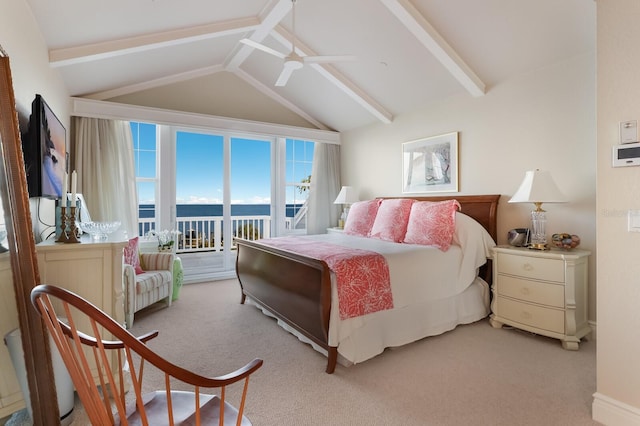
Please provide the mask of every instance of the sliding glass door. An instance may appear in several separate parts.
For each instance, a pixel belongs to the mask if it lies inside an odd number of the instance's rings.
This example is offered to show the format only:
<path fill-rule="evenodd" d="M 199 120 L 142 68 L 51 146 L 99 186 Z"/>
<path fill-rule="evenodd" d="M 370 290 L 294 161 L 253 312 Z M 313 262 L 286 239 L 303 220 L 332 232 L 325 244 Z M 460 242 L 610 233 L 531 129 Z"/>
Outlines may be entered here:
<path fill-rule="evenodd" d="M 207 275 L 219 273 L 229 270 L 231 262 L 227 253 L 229 248 L 224 246 L 223 226 L 224 210 L 229 198 L 225 195 L 225 139 L 223 135 L 209 134 L 178 130 L 175 134 L 175 214 L 176 228 L 179 232 L 177 251 L 189 256 L 183 256 L 190 270 L 188 275 Z"/>
<path fill-rule="evenodd" d="M 233 276 L 235 264 L 234 237 L 254 240 L 293 233 L 306 233 L 306 201 L 309 191 L 314 148 L 314 142 L 293 139 L 261 137 L 245 134 L 195 130 L 161 125 L 132 122 L 138 186 L 140 235 L 145 236 L 151 230 L 179 230 L 175 245 L 185 268 L 185 280 L 198 281 Z"/>
<path fill-rule="evenodd" d="M 189 256 L 190 274 L 213 277 L 233 272 L 235 263 L 234 237 L 257 239 L 271 235 L 271 141 L 245 137 L 241 138 L 222 134 L 208 134 L 177 130 L 175 156 L 175 200 L 176 226 L 180 234 L 177 251 Z"/>
<path fill-rule="evenodd" d="M 272 145 L 271 141 L 252 138 L 244 138 L 232 137 L 230 151 L 230 204 L 233 236 L 253 240 L 270 237 L 272 232 L 272 211 L 271 207 L 272 199 L 272 172 L 271 161 Z"/>

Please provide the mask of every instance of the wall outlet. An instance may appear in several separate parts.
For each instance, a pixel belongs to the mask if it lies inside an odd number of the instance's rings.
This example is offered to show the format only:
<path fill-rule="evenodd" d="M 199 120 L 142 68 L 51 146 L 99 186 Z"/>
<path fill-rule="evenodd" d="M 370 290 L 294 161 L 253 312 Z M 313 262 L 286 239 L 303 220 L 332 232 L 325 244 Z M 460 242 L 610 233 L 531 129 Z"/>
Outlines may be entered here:
<path fill-rule="evenodd" d="M 640 232 L 640 210 L 629 210 L 628 213 L 628 232 Z"/>

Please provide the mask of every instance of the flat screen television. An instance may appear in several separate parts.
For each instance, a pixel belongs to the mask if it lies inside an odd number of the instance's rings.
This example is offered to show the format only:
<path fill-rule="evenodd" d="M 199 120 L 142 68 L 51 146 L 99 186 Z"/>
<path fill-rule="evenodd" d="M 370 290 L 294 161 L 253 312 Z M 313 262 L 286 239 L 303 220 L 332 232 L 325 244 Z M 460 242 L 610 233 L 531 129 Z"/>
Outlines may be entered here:
<path fill-rule="evenodd" d="M 65 128 L 40 94 L 33 100 L 28 132 L 23 140 L 23 148 L 29 197 L 43 197 L 53 199 L 58 199 L 62 197 L 64 176 L 67 171 L 66 132 Z"/>

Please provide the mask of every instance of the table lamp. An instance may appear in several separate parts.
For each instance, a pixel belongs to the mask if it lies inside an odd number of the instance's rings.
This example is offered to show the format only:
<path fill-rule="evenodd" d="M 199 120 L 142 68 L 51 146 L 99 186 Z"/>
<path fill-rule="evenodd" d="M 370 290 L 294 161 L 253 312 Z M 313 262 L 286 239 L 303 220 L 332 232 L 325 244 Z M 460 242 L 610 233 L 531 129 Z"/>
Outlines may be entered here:
<path fill-rule="evenodd" d="M 546 212 L 541 207 L 543 203 L 557 203 L 566 202 L 565 198 L 558 188 L 551 176 L 550 172 L 537 169 L 533 171 L 527 171 L 524 179 L 516 192 L 509 201 L 509 203 L 533 203 L 537 208 L 531 213 L 532 223 L 532 227 L 531 240 L 529 246 L 530 249 L 544 250 L 548 249 L 546 237 Z"/>
<path fill-rule="evenodd" d="M 343 186 L 340 192 L 334 202 L 334 204 L 340 204 L 344 205 L 342 214 L 340 218 L 339 224 L 338 228 L 343 228 L 347 217 L 350 205 L 360 200 L 354 188 L 350 186 Z"/>

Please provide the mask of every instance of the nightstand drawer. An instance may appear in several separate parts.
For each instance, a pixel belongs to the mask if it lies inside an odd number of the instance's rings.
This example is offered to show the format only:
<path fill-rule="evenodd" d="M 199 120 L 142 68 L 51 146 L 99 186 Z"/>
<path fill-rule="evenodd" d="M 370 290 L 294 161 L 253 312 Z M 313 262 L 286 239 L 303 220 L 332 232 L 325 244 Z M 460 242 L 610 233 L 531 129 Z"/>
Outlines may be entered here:
<path fill-rule="evenodd" d="M 498 301 L 499 311 L 499 315 L 503 318 L 540 329 L 562 334 L 564 333 L 564 318 L 565 314 L 564 310 L 559 310 L 537 306 L 500 297 Z"/>
<path fill-rule="evenodd" d="M 539 258 L 528 256 L 524 256 L 505 254 L 501 253 L 498 258 L 498 263 L 499 273 L 503 274 L 507 274 L 540 280 L 551 281 L 563 283 L 565 279 L 564 272 L 564 261 L 557 259 Z"/>
<path fill-rule="evenodd" d="M 497 287 L 500 295 L 535 303 L 561 308 L 565 307 L 564 293 L 565 289 L 563 285 L 538 282 L 505 275 L 499 275 L 497 279 Z"/>

